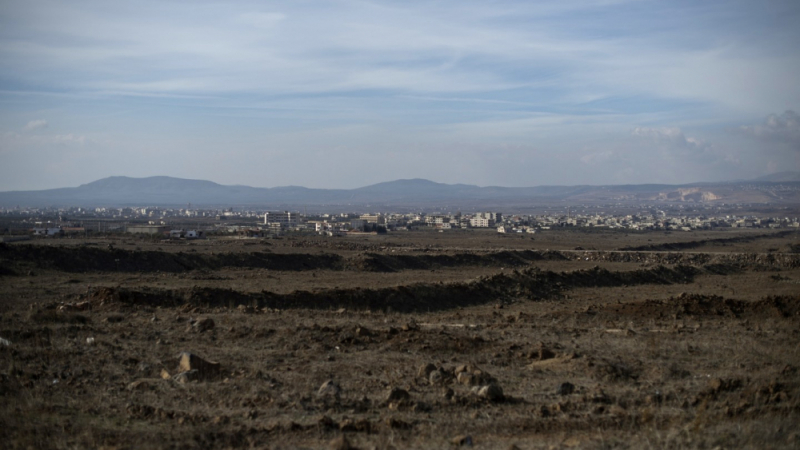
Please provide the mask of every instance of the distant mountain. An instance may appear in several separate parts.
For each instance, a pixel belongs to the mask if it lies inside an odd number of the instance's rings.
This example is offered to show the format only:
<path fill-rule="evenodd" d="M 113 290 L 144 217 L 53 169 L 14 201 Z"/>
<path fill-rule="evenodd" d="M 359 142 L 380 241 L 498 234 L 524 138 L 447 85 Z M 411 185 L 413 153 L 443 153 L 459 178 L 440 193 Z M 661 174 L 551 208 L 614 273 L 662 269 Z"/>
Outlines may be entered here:
<path fill-rule="evenodd" d="M 296 186 L 261 188 L 237 185 L 221 185 L 210 181 L 185 179 L 162 176 L 143 178 L 109 177 L 76 187 L 34 191 L 20 191 L 0 192 L 0 207 L 95 206 L 183 206 L 189 203 L 196 206 L 250 206 L 263 209 L 288 209 L 311 206 L 327 207 L 334 206 L 348 207 L 353 206 L 422 208 L 432 206 L 446 206 L 450 208 L 491 208 L 554 202 L 589 203 L 630 202 L 655 202 L 800 203 L 800 175 L 796 171 L 770 175 L 762 180 L 722 183 L 699 183 L 684 185 L 543 186 L 515 188 L 494 186 L 484 187 L 462 184 L 444 184 L 422 179 L 407 179 L 381 183 L 356 189 L 313 189 Z M 753 189 L 753 184 L 762 185 L 764 189 Z"/>
<path fill-rule="evenodd" d="M 771 182 L 800 182 L 800 172 L 792 171 L 786 171 L 774 173 L 757 178 L 756 181 Z"/>

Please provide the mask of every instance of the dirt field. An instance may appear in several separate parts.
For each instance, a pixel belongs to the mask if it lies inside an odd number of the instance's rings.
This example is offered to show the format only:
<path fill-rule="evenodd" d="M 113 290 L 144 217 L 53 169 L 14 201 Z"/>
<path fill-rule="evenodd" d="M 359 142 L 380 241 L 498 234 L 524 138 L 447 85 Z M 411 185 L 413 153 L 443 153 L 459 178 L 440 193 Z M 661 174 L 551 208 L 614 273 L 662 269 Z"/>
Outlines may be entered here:
<path fill-rule="evenodd" d="M 223 239 L 165 242 L 137 237 L 32 240 L 0 245 L 0 438 L 3 448 L 336 448 L 382 449 L 471 447 L 484 449 L 599 448 L 800 448 L 800 267 L 800 233 L 769 230 L 629 233 L 606 231 L 554 230 L 529 236 L 474 232 L 398 232 L 389 235 L 333 238 Z"/>

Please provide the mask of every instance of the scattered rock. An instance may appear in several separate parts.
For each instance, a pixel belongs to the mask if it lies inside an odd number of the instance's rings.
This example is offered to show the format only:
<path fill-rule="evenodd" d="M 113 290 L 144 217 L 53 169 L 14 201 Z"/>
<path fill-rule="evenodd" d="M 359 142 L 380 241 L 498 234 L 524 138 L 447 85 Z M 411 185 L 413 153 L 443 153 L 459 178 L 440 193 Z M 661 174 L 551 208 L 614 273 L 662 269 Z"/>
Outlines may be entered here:
<path fill-rule="evenodd" d="M 460 435 L 451 439 L 451 443 L 456 446 L 466 446 L 470 447 L 473 445 L 473 441 L 470 435 Z"/>
<path fill-rule="evenodd" d="M 155 379 L 146 378 L 140 379 L 134 381 L 127 386 L 127 389 L 131 391 L 136 390 L 150 389 L 156 384 L 164 382 L 160 379 Z"/>
<path fill-rule="evenodd" d="M 96 341 L 94 337 L 87 337 L 86 340 L 86 344 L 89 345 L 94 345 Z"/>
<path fill-rule="evenodd" d="M 529 352 L 528 356 L 532 359 L 536 359 L 540 361 L 551 359 L 556 356 L 555 352 L 547 348 L 544 343 L 540 343 L 537 349 L 533 350 L 534 351 Z"/>
<path fill-rule="evenodd" d="M 322 384 L 318 390 L 317 397 L 322 398 L 332 398 L 338 401 L 340 397 L 341 388 L 334 380 L 328 380 Z"/>
<path fill-rule="evenodd" d="M 194 381 L 200 381 L 200 375 L 198 370 L 188 370 L 190 371 L 185 371 L 178 374 L 173 377 L 173 380 L 179 383 L 184 384 Z"/>
<path fill-rule="evenodd" d="M 238 311 L 247 314 L 252 314 L 257 312 L 257 308 L 254 307 L 241 304 L 237 308 Z"/>
<path fill-rule="evenodd" d="M 9 340 L 2 338 L 0 338 L 0 346 L 7 347 L 11 346 L 11 342 Z"/>
<path fill-rule="evenodd" d="M 473 384 L 473 380 L 474 378 L 472 374 L 468 372 L 459 372 L 457 376 L 457 379 L 458 383 L 465 385 L 471 385 Z"/>
<path fill-rule="evenodd" d="M 572 383 L 566 382 L 562 382 L 557 389 L 557 394 L 563 396 L 568 395 L 573 393 L 575 389 L 575 387 Z"/>
<path fill-rule="evenodd" d="M 432 363 L 428 363 L 428 364 L 421 366 L 418 371 L 418 376 L 428 378 L 432 372 L 437 371 L 437 367 L 433 364 Z"/>
<path fill-rule="evenodd" d="M 344 418 L 338 425 L 339 430 L 343 432 L 364 432 L 369 433 L 372 429 L 372 424 L 369 420 L 365 419 L 354 420 L 349 418 Z"/>
<path fill-rule="evenodd" d="M 171 378 L 171 376 L 168 371 L 164 370 L 166 369 L 161 369 L 160 374 L 160 376 L 161 378 L 166 380 Z"/>
<path fill-rule="evenodd" d="M 419 329 L 419 327 L 415 320 L 412 317 L 412 319 L 401 327 L 402 332 L 403 331 L 413 331 Z"/>
<path fill-rule="evenodd" d="M 213 419 L 211 423 L 215 425 L 223 425 L 228 423 L 230 419 L 226 416 L 222 415 L 221 416 L 217 416 Z"/>
<path fill-rule="evenodd" d="M 416 402 L 412 408 L 412 411 L 416 413 L 429 412 L 433 409 L 431 405 L 427 403 L 423 402 Z"/>
<path fill-rule="evenodd" d="M 105 322 L 110 323 L 120 323 L 120 322 L 124 321 L 125 317 L 123 315 L 119 314 L 111 314 L 104 319 Z"/>
<path fill-rule="evenodd" d="M 142 372 L 146 373 L 151 371 L 151 365 L 143 361 L 137 365 L 137 370 L 138 372 Z"/>
<path fill-rule="evenodd" d="M 407 422 L 398 419 L 392 418 L 386 418 L 385 422 L 387 426 L 392 429 L 398 429 L 407 430 L 413 428 L 413 425 Z"/>
<path fill-rule="evenodd" d="M 438 369 L 431 372 L 428 376 L 428 378 L 430 385 L 440 385 L 445 383 L 445 373 L 441 370 Z"/>
<path fill-rule="evenodd" d="M 216 378 L 220 375 L 221 370 L 220 363 L 208 361 L 200 357 L 189 352 L 182 352 L 179 356 L 180 360 L 179 365 L 179 371 L 182 372 L 196 371 L 198 379 L 205 380 Z"/>
<path fill-rule="evenodd" d="M 502 388 L 498 385 L 494 383 L 488 385 L 480 387 L 477 393 L 479 397 L 484 398 L 490 401 L 495 402 L 503 401 L 505 397 L 504 396 Z"/>
<path fill-rule="evenodd" d="M 405 401 L 410 399 L 410 395 L 405 389 L 395 387 L 390 390 L 387 395 L 386 400 L 388 402 L 398 402 Z"/>
<path fill-rule="evenodd" d="M 488 373 L 469 363 L 468 365 L 461 365 L 456 367 L 454 374 L 458 383 L 469 386 L 478 386 L 487 385 L 498 381 Z"/>
<path fill-rule="evenodd" d="M 353 448 L 345 436 L 342 435 L 330 441 L 329 445 L 332 450 L 352 450 Z"/>
<path fill-rule="evenodd" d="M 201 333 L 215 328 L 215 322 L 210 318 L 205 318 L 196 321 L 192 326 L 193 330 Z"/>
<path fill-rule="evenodd" d="M 359 337 L 369 337 L 373 335 L 372 331 L 362 326 L 357 326 L 355 330 L 355 335 Z"/>

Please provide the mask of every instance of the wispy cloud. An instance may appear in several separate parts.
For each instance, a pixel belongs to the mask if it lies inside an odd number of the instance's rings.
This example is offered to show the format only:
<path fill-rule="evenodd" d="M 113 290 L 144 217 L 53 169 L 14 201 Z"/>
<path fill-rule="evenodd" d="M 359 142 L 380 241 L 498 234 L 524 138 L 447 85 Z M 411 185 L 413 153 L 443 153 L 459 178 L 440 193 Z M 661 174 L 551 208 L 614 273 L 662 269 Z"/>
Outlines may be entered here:
<path fill-rule="evenodd" d="M 31 131 L 43 128 L 47 128 L 48 124 L 46 120 L 40 119 L 36 120 L 29 121 L 23 128 L 23 131 Z"/>

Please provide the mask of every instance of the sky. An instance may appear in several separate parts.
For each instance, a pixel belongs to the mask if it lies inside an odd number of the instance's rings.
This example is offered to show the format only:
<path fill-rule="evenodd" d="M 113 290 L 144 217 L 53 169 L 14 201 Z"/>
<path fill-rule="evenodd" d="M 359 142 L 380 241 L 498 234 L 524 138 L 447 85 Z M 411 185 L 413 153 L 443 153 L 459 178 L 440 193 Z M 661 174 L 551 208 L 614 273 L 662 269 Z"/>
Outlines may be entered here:
<path fill-rule="evenodd" d="M 748 179 L 780 171 L 800 170 L 800 1 L 753 0 L 442 1 L 136 1 L 0 1 L 0 191 L 72 187 L 110 176 L 144 177 L 162 175 L 260 187 L 296 185 L 318 188 L 353 188 L 396 179 L 424 178 L 439 182 L 503 186 L 670 183 Z"/>

